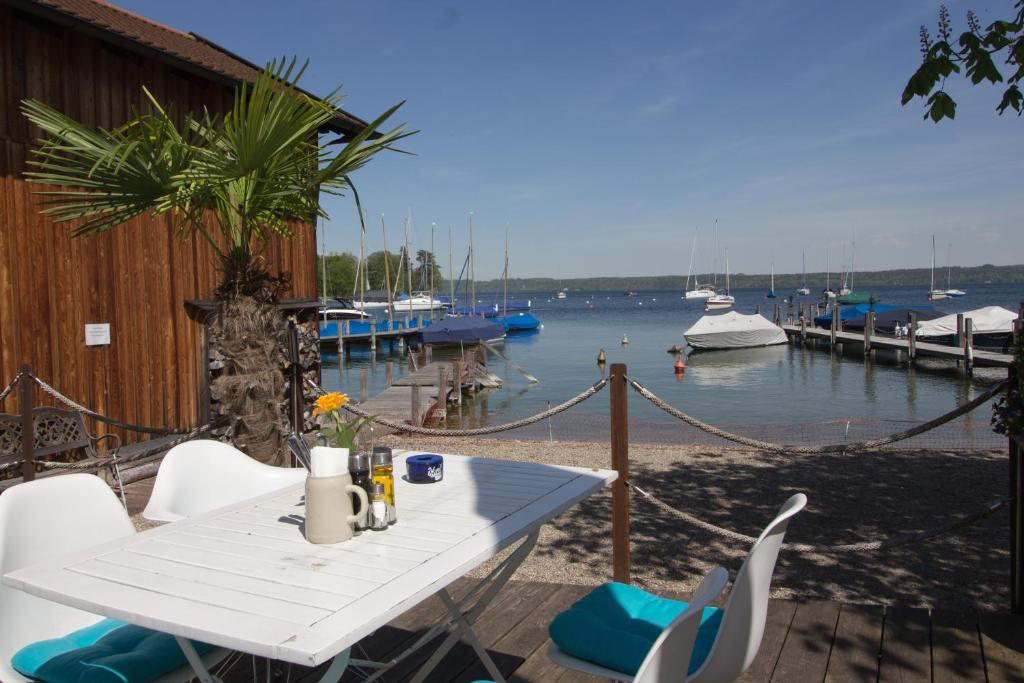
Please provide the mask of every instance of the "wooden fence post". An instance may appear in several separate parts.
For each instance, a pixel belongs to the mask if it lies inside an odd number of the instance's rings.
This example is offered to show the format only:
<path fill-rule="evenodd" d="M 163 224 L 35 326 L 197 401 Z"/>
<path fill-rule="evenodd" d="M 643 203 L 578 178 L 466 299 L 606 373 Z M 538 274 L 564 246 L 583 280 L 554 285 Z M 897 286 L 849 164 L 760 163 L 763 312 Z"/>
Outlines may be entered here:
<path fill-rule="evenodd" d="M 871 350 L 871 340 L 874 330 L 874 311 L 869 310 L 865 315 L 864 336 L 864 352 L 865 356 L 870 356 Z"/>
<path fill-rule="evenodd" d="M 389 388 L 393 385 L 393 370 L 394 364 L 393 360 L 389 359 L 385 363 L 385 375 L 386 387 Z"/>
<path fill-rule="evenodd" d="M 411 423 L 415 426 L 419 426 L 420 400 L 420 385 L 415 383 L 411 385 Z"/>
<path fill-rule="evenodd" d="M 964 350 L 965 372 L 968 376 L 973 374 L 973 322 L 971 318 L 966 318 L 964 322 Z"/>
<path fill-rule="evenodd" d="M 915 361 L 916 355 L 917 313 L 912 311 L 908 315 L 908 357 L 911 362 Z"/>
<path fill-rule="evenodd" d="M 618 472 L 618 478 L 612 485 L 612 531 L 613 553 L 613 580 L 627 584 L 631 582 L 630 540 L 629 535 L 630 511 L 629 507 L 628 404 L 627 369 L 625 364 L 617 363 L 611 365 L 609 378 L 610 390 L 610 412 L 612 468 Z"/>
<path fill-rule="evenodd" d="M 832 312 L 830 324 L 830 342 L 834 350 L 837 341 L 838 321 L 839 313 L 838 306 L 834 304 L 832 308 Z"/>
<path fill-rule="evenodd" d="M 360 402 L 366 402 L 368 399 L 368 368 L 364 365 L 360 370 Z"/>
<path fill-rule="evenodd" d="M 34 425 L 32 412 L 33 388 L 32 369 L 30 364 L 24 364 L 21 368 L 19 383 L 19 395 L 22 431 L 21 437 L 22 447 L 22 478 L 24 482 L 32 481 L 35 477 L 34 448 Z"/>
<path fill-rule="evenodd" d="M 1012 436 L 1008 438 L 1010 505 L 1010 601 L 1011 613 L 1024 614 L 1024 474 L 1020 463 L 1021 448 Z M 1008 379 L 1011 387 L 1019 380 L 1018 369 L 1013 363 L 1008 370 Z"/>

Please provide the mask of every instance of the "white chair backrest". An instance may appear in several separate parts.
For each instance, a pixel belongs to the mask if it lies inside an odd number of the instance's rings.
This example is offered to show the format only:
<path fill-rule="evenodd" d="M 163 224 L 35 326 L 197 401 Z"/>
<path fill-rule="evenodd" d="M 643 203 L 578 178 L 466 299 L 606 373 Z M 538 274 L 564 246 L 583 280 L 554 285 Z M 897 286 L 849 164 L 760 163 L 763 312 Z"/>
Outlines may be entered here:
<path fill-rule="evenodd" d="M 752 547 L 737 576 L 725 608 L 725 612 L 712 649 L 702 667 L 686 680 L 690 683 L 702 683 L 732 681 L 740 675 L 751 665 L 759 650 L 765 627 L 771 580 L 778 555 L 791 518 L 806 506 L 807 497 L 800 493 L 792 496 L 784 503 L 775 519 L 766 527 Z"/>
<path fill-rule="evenodd" d="M 175 446 L 165 456 L 160 466 L 149 502 L 142 515 L 148 520 L 169 522 L 175 521 L 223 507 L 304 481 L 306 472 L 301 468 L 279 468 L 260 463 L 228 444 L 211 440 L 193 440 Z"/>
<path fill-rule="evenodd" d="M 77 473 L 50 477 L 17 485 L 0 495 L 0 575 L 134 533 L 135 529 L 124 508 L 106 483 L 92 474 Z M 14 653 L 26 645 L 39 640 L 58 636 L 100 621 L 99 616 L 52 602 L 0 584 L 0 680 L 10 683 L 26 681 L 9 667 Z"/>
<path fill-rule="evenodd" d="M 686 609 L 662 631 L 641 665 L 633 683 L 677 683 L 683 681 L 687 672 L 703 611 L 708 604 L 722 593 L 728 581 L 728 573 L 723 567 L 715 567 L 703 578 Z"/>

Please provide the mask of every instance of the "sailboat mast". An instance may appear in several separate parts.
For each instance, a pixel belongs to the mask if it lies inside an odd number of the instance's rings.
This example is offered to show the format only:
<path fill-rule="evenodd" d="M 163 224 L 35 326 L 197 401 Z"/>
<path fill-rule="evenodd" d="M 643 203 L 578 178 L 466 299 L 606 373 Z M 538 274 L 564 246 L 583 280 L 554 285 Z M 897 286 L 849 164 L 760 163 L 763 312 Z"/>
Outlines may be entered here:
<path fill-rule="evenodd" d="M 713 256 L 713 267 L 714 271 L 713 276 L 713 287 L 717 288 L 717 261 L 719 250 L 718 220 L 715 218 L 715 252 Z"/>
<path fill-rule="evenodd" d="M 387 297 L 388 311 L 389 315 L 393 314 L 393 301 L 390 277 L 390 258 L 387 243 L 385 223 L 383 214 L 381 214 L 381 220 L 384 254 L 385 285 Z"/>
<path fill-rule="evenodd" d="M 508 290 L 508 279 L 509 257 L 508 251 L 509 233 L 509 229 L 507 225 L 505 235 L 504 277 L 504 289 L 503 312 L 503 316 L 507 316 Z"/>
<path fill-rule="evenodd" d="M 802 288 L 806 289 L 807 285 L 806 270 L 806 256 L 805 252 L 802 252 Z"/>
<path fill-rule="evenodd" d="M 830 270 L 829 255 L 829 251 L 826 247 L 826 291 L 830 290 Z"/>
<path fill-rule="evenodd" d="M 453 312 L 456 307 L 455 296 L 455 283 L 453 267 L 453 228 L 450 224 L 449 231 L 449 275 L 450 297 L 450 304 Z"/>
<path fill-rule="evenodd" d="M 470 284 L 471 306 L 471 315 L 476 315 L 475 275 L 475 259 L 473 233 L 473 212 L 469 213 L 469 228 L 470 246 L 469 250 L 470 260 Z"/>
<path fill-rule="evenodd" d="M 408 311 L 411 317 L 413 308 L 411 282 L 411 261 L 409 257 L 409 231 L 410 233 L 409 217 L 407 216 L 405 220 L 405 232 L 404 255 L 403 257 L 406 274 L 406 279 L 408 302 Z"/>
<path fill-rule="evenodd" d="M 432 322 L 434 319 L 434 252 L 435 247 L 434 240 L 436 223 L 432 221 L 431 228 L 431 245 L 429 257 L 424 259 L 424 265 L 429 268 L 429 279 L 430 317 Z"/>
<path fill-rule="evenodd" d="M 851 241 L 851 256 L 850 261 L 849 284 L 849 289 L 852 291 L 854 288 L 853 284 L 853 280 L 855 261 L 855 241 Z"/>
<path fill-rule="evenodd" d="M 728 247 L 725 250 L 725 268 L 726 290 L 726 294 L 728 295 L 731 293 L 730 288 L 730 273 L 728 253 Z"/>
<path fill-rule="evenodd" d="M 695 229 L 691 250 L 691 254 L 687 277 L 684 293 L 690 290 L 690 280 L 692 275 L 694 264 L 695 251 L 697 238 L 697 232 Z"/>
<path fill-rule="evenodd" d="M 935 260 L 935 237 L 933 234 L 932 241 L 932 246 L 931 269 L 931 273 L 930 292 L 935 290 L 934 278 Z"/>
<path fill-rule="evenodd" d="M 947 290 L 951 290 L 951 272 L 950 274 L 951 266 L 951 242 L 947 246 Z"/>

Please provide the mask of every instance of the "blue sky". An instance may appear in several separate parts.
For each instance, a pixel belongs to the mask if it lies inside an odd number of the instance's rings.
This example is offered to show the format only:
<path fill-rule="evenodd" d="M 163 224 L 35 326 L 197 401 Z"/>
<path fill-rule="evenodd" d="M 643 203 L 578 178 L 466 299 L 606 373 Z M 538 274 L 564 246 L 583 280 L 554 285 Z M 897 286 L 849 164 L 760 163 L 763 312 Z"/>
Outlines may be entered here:
<path fill-rule="evenodd" d="M 955 82 L 948 88 L 961 104 L 956 122 L 924 123 L 921 103 L 900 107 L 902 87 L 919 62 L 917 30 L 923 22 L 934 31 L 938 0 L 838 3 L 741 0 L 730 2 L 439 2 L 377 0 L 373 2 L 154 1 L 114 0 L 129 9 L 212 40 L 258 63 L 286 54 L 312 60 L 303 86 L 321 94 L 341 85 L 345 108 L 367 120 L 404 98 L 398 118 L 422 132 L 406 143 L 416 156 L 386 155 L 359 172 L 356 179 L 371 225 L 369 249 L 380 248 L 380 215 L 384 215 L 392 248 L 401 240 L 403 219 L 411 212 L 415 246 L 429 247 L 431 223 L 437 223 L 436 252 L 446 266 L 449 226 L 454 227 L 456 263 L 466 254 L 469 213 L 474 212 L 478 278 L 500 275 L 505 226 L 511 227 L 512 275 L 560 277 L 686 273 L 694 230 L 699 228 L 698 269 L 709 269 L 716 217 L 733 272 L 798 272 L 803 250 L 810 270 L 824 270 L 826 248 L 836 270 L 843 245 L 855 239 L 858 270 L 928 266 L 931 234 L 937 237 L 940 265 L 951 243 L 954 263 L 962 265 L 1024 263 L 1022 217 L 1024 120 L 994 113 L 1001 89 Z M 351 200 L 328 200 L 327 250 L 358 250 L 358 224 Z M 958 31 L 967 7 L 974 7 L 984 23 L 1009 16 L 1012 0 L 995 0 L 988 6 L 948 1 Z"/>

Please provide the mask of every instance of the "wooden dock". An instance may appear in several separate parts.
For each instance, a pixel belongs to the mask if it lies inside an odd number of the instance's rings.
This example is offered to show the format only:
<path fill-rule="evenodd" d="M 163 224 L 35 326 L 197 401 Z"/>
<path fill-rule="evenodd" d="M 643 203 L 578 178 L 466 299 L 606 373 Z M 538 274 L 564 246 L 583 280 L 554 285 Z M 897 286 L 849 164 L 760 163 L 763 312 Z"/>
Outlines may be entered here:
<path fill-rule="evenodd" d="M 873 335 L 867 341 L 871 349 L 889 349 L 904 353 L 910 358 L 914 355 L 943 358 L 963 362 L 968 358 L 967 348 L 960 346 L 952 346 L 914 340 L 912 355 L 911 340 Z M 825 341 L 831 343 L 833 330 L 809 326 L 804 329 L 794 324 L 782 324 L 782 328 L 792 340 L 798 341 L 803 337 L 811 341 Z M 970 352 L 973 365 L 1009 368 L 1013 362 L 1013 355 L 971 348 Z M 835 344 L 865 344 L 865 334 L 843 331 L 835 331 Z"/>
<path fill-rule="evenodd" d="M 771 600 L 761 649 L 750 669 L 739 680 L 747 683 L 813 681 L 845 682 L 850 681 L 1020 681 L 1024 675 L 1024 621 L 1008 614 L 984 614 L 818 601 Z M 547 628 L 552 619 L 593 587 L 512 580 L 477 622 L 476 630 L 485 648 L 509 683 L 588 683 L 603 680 L 562 669 L 549 659 Z M 379 660 L 390 659 L 425 631 L 445 610 L 439 598 L 431 597 L 359 643 L 359 656 Z M 431 683 L 464 683 L 490 679 L 470 646 L 461 641 L 426 680 Z M 387 681 L 409 681 L 443 637 L 436 643 L 427 646 L 384 676 Z M 312 669 L 273 663 L 281 675 L 297 682 L 318 681 L 326 666 Z M 252 679 L 251 662 L 245 660 L 222 678 L 227 683 Z M 463 578 L 449 588 L 455 598 L 462 596 L 474 583 Z M 351 669 L 342 681 L 362 680 Z"/>

